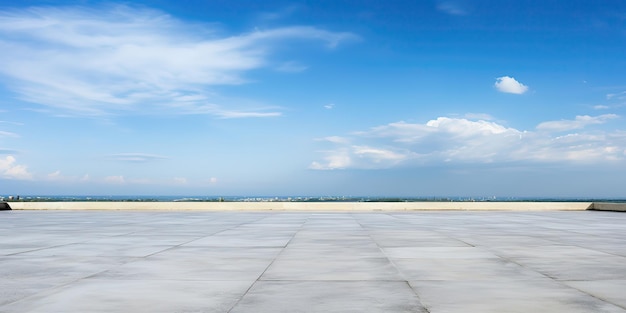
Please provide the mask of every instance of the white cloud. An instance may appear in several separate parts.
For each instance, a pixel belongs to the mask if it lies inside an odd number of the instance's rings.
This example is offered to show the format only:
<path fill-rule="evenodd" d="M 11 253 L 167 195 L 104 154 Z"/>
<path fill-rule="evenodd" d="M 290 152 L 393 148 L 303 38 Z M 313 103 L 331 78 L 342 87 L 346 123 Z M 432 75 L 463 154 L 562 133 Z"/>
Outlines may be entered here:
<path fill-rule="evenodd" d="M 168 159 L 168 157 L 150 154 L 140 153 L 122 153 L 118 154 L 114 154 L 109 156 L 110 159 L 118 161 L 127 162 L 134 162 L 141 163 L 153 161 L 157 160 Z"/>
<path fill-rule="evenodd" d="M 589 125 L 602 124 L 606 122 L 611 119 L 615 119 L 620 116 L 613 114 L 605 114 L 598 116 L 590 116 L 586 115 L 582 116 L 576 116 L 575 120 L 571 120 L 549 121 L 541 123 L 537 126 L 537 130 L 548 131 L 553 131 L 557 132 L 562 131 L 568 131 L 577 129 L 581 129 Z"/>
<path fill-rule="evenodd" d="M 212 185 L 214 185 L 218 183 L 218 179 L 216 177 L 212 177 L 209 179 L 209 183 Z"/>
<path fill-rule="evenodd" d="M 76 182 L 81 181 L 78 177 L 72 176 L 64 176 L 60 170 L 57 170 L 57 171 L 50 173 L 44 178 L 48 180 L 48 181 L 63 182 L 72 182 L 72 183 Z"/>
<path fill-rule="evenodd" d="M 326 151 L 327 156 L 324 158 L 324 163 L 314 162 L 309 166 L 310 169 L 319 170 L 325 170 L 344 169 L 352 166 L 352 162 L 351 158 L 350 153 L 347 149 L 339 149 L 341 150 Z"/>
<path fill-rule="evenodd" d="M 464 115 L 466 119 L 475 120 L 487 120 L 487 121 L 495 119 L 489 114 L 483 113 L 468 113 Z"/>
<path fill-rule="evenodd" d="M 53 180 L 58 179 L 61 177 L 61 171 L 59 170 L 56 171 L 48 174 L 48 178 Z"/>
<path fill-rule="evenodd" d="M 324 105 L 324 108 L 329 110 L 334 108 L 335 104 L 331 103 L 330 104 Z"/>
<path fill-rule="evenodd" d="M 106 183 L 117 184 L 125 184 L 126 182 L 124 177 L 120 175 L 121 176 L 108 176 L 104 178 L 104 180 Z"/>
<path fill-rule="evenodd" d="M 28 180 L 32 179 L 33 175 L 29 172 L 26 166 L 22 165 L 16 164 L 16 158 L 10 155 L 3 158 L 5 159 L 0 158 L 0 177 L 7 179 Z"/>
<path fill-rule="evenodd" d="M 322 141 L 333 144 L 334 148 L 321 151 L 322 160 L 311 162 L 310 169 L 345 169 L 349 168 L 368 169 L 468 163 L 477 164 L 523 162 L 532 164 L 550 162 L 580 162 L 601 163 L 609 161 L 626 161 L 626 132 L 606 132 L 596 129 L 584 132 L 584 127 L 598 124 L 617 117 L 613 115 L 604 115 L 596 117 L 577 117 L 575 121 L 541 123 L 538 131 L 526 131 L 508 127 L 499 123 L 481 120 L 472 120 L 460 118 L 440 117 L 423 124 L 400 122 L 374 127 L 366 131 L 353 132 L 351 137 L 344 140 Z M 562 135 L 562 131 L 574 129 L 582 130 L 577 133 Z"/>
<path fill-rule="evenodd" d="M 272 21 L 282 19 L 286 17 L 290 16 L 296 12 L 300 9 L 299 5 L 292 4 L 292 5 L 283 8 L 276 11 L 270 12 L 263 12 L 259 14 L 259 19 L 262 21 Z"/>
<path fill-rule="evenodd" d="M 20 136 L 16 134 L 11 132 L 4 131 L 0 131 L 0 137 L 6 137 L 17 138 Z"/>
<path fill-rule="evenodd" d="M 606 105 L 597 105 L 593 106 L 594 109 L 599 110 L 603 110 L 610 109 L 610 107 Z"/>
<path fill-rule="evenodd" d="M 4 121 L 0 120 L 0 124 L 10 124 L 19 126 L 23 126 L 24 125 L 23 123 L 8 121 Z M 0 110 L 0 113 L 5 112 L 7 111 Z"/>
<path fill-rule="evenodd" d="M 457 2 L 453 1 L 440 1 L 437 5 L 437 9 L 445 13 L 452 15 L 467 15 L 467 11 Z"/>
<path fill-rule="evenodd" d="M 214 114 L 220 118 L 224 119 L 243 118 L 266 117 L 277 117 L 282 115 L 282 113 L 278 112 L 252 112 L 234 111 L 230 111 L 220 110 L 214 113 Z"/>
<path fill-rule="evenodd" d="M 522 94 L 528 91 L 528 87 L 525 85 L 517 81 L 515 78 L 506 76 L 496 78 L 496 82 L 494 85 L 498 91 L 505 93 Z"/>
<path fill-rule="evenodd" d="M 174 177 L 174 183 L 180 185 L 184 185 L 188 183 L 188 180 L 185 178 L 180 177 L 176 177 L 175 179 Z"/>
<path fill-rule="evenodd" d="M 308 67 L 297 62 L 293 61 L 289 61 L 281 64 L 275 69 L 280 72 L 293 73 L 297 73 L 302 72 L 308 69 Z"/>
<path fill-rule="evenodd" d="M 376 164 L 376 168 L 385 167 L 390 167 L 410 157 L 411 153 L 407 152 L 401 153 L 403 152 L 394 151 L 390 149 L 370 147 L 371 146 L 352 146 L 352 154 L 356 157 L 361 159 L 365 159 L 367 163 L 372 164 Z"/>
<path fill-rule="evenodd" d="M 213 95 L 209 89 L 215 86 L 246 83 L 245 72 L 269 66 L 272 52 L 286 41 L 299 40 L 312 40 L 324 42 L 328 48 L 333 48 L 342 42 L 356 38 L 354 34 L 328 31 L 314 27 L 296 26 L 268 29 L 228 36 L 218 34 L 208 24 L 186 23 L 161 12 L 124 6 L 110 6 L 91 10 L 77 7 L 54 8 L 44 7 L 0 12 L 0 74 L 9 78 L 12 83 L 8 86 L 25 100 L 73 114 L 98 115 L 123 112 L 176 113 L 191 114 L 202 113 L 231 118 L 277 116 L 276 112 L 255 114 L 254 108 L 241 110 L 209 102 Z"/>
<path fill-rule="evenodd" d="M 607 100 L 625 100 L 626 98 L 626 91 L 621 92 L 608 94 L 606 96 Z"/>
<path fill-rule="evenodd" d="M 328 137 L 321 138 L 319 139 L 315 139 L 318 141 L 324 141 L 341 144 L 344 144 L 349 142 L 349 139 L 345 138 L 346 137 L 334 136 L 330 136 Z"/>

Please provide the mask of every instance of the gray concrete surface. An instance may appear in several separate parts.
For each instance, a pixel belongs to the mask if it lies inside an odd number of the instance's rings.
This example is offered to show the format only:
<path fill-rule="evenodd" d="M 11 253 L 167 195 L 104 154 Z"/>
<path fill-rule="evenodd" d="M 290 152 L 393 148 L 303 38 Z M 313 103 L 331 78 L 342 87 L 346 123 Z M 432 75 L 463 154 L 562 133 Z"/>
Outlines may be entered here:
<path fill-rule="evenodd" d="M 0 211 L 0 312 L 427 312 L 626 312 L 626 214 L 613 212 L 578 211 L 530 212 L 232 212 L 98 211 L 14 211 Z"/>

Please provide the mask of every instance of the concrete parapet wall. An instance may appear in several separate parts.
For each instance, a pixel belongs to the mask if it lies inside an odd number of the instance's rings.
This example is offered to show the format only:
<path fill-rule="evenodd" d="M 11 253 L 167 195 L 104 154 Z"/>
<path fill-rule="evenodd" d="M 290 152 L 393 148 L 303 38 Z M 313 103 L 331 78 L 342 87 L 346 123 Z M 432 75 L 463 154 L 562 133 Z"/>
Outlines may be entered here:
<path fill-rule="evenodd" d="M 590 207 L 591 210 L 608 211 L 615 211 L 626 212 L 626 203 L 612 203 L 594 202 L 591 208 Z"/>
<path fill-rule="evenodd" d="M 592 208 L 593 203 L 589 202 L 11 202 L 11 208 L 15 210 L 157 210 L 229 211 L 412 211 L 445 210 L 496 211 L 582 211 Z"/>

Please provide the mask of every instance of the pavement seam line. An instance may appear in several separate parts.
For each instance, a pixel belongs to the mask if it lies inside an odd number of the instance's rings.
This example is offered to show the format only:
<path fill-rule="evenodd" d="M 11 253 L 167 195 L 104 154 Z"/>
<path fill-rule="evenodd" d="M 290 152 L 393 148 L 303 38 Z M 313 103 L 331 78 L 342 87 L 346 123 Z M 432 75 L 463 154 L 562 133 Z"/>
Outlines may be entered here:
<path fill-rule="evenodd" d="M 354 217 L 354 213 L 351 213 L 351 215 L 356 222 L 368 235 L 368 236 L 377 246 L 381 253 L 396 270 L 401 276 L 403 280 L 400 282 L 403 282 L 412 290 L 421 306 L 425 311 L 425 313 L 430 313 L 429 308 L 423 303 L 422 299 L 416 290 L 414 289 L 406 278 L 405 274 L 401 271 L 392 259 L 386 254 L 384 250 L 372 236 L 370 231 L 368 231 L 358 219 Z M 388 213 L 384 213 L 384 215 L 389 216 L 395 218 Z"/>
<path fill-rule="evenodd" d="M 299 232 L 300 232 L 304 224 L 308 221 L 309 217 L 305 220 L 305 221 L 301 223 L 299 228 L 291 237 L 281 250 L 272 260 L 266 267 L 253 283 L 252 283 L 227 312 L 228 313 L 230 313 L 244 298 L 249 292 L 265 273 L 274 263 L 276 260 L 283 252 L 289 244 L 297 234 Z"/>

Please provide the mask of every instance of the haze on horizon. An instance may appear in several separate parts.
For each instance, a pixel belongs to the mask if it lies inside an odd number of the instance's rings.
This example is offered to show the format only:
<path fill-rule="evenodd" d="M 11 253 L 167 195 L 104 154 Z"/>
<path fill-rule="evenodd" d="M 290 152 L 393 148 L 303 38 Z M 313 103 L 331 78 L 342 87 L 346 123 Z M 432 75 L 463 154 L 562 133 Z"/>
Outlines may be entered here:
<path fill-rule="evenodd" d="M 0 2 L 0 194 L 153 195 L 249 195 L 458 196 L 624 198 L 626 181 L 626 57 L 626 2 L 614 0 L 501 1 L 483 0 L 366 1 L 170 1 L 25 0 Z"/>

